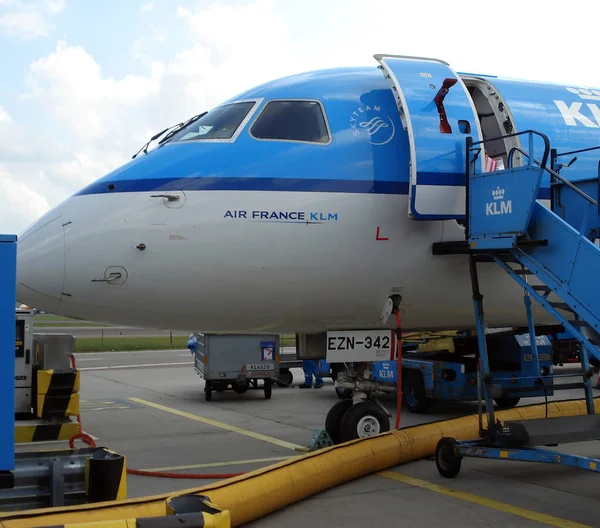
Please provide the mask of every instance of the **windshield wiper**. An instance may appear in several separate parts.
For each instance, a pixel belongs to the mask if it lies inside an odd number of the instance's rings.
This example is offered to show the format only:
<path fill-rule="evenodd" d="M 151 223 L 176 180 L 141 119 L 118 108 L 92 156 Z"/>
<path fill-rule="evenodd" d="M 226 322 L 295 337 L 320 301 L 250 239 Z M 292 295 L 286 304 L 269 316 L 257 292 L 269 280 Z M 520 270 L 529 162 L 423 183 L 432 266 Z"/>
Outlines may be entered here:
<path fill-rule="evenodd" d="M 180 130 L 196 121 L 208 113 L 206 111 L 197 115 L 182 123 L 180 123 L 174 128 L 163 138 L 159 142 L 159 146 L 165 142 L 169 139 Z"/>
<path fill-rule="evenodd" d="M 149 141 L 137 152 L 132 157 L 132 159 L 136 158 L 139 154 L 139 153 L 143 151 L 146 155 L 147 149 L 151 142 L 155 140 L 172 127 L 168 127 L 151 137 Z"/>

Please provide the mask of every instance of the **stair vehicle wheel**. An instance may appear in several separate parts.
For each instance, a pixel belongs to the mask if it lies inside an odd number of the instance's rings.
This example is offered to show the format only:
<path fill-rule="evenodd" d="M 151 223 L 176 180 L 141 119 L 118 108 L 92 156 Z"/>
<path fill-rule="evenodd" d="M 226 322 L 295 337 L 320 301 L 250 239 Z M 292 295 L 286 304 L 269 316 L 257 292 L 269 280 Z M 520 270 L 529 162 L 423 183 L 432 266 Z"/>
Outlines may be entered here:
<path fill-rule="evenodd" d="M 281 387 L 288 387 L 292 385 L 293 381 L 293 375 L 290 370 L 286 368 L 287 369 L 281 369 L 280 372 L 279 377 L 276 381 L 276 384 Z"/>
<path fill-rule="evenodd" d="M 436 465 L 440 475 L 446 478 L 453 478 L 457 476 L 460 471 L 462 462 L 462 456 L 456 454 L 455 448 L 456 442 L 453 438 L 445 437 L 438 442 L 436 449 Z"/>
<path fill-rule="evenodd" d="M 272 393 L 272 380 L 270 379 L 265 379 L 264 382 L 264 393 L 265 399 L 271 399 Z"/>
<path fill-rule="evenodd" d="M 416 413 L 418 414 L 427 412 L 431 403 L 430 399 L 426 397 L 425 387 L 423 378 L 420 372 L 412 370 L 409 370 L 404 377 L 402 384 L 402 388 L 404 401 L 411 413 Z"/>
<path fill-rule="evenodd" d="M 345 399 L 335 403 L 328 412 L 325 423 L 325 430 L 329 435 L 334 444 L 338 444 L 342 442 L 341 427 L 342 419 L 346 412 L 354 405 L 352 400 Z"/>
<path fill-rule="evenodd" d="M 204 390 L 205 394 L 205 400 L 207 401 L 211 401 L 212 397 L 212 391 L 213 389 L 211 380 L 206 380 L 205 382 L 205 386 Z"/>
<path fill-rule="evenodd" d="M 360 438 L 365 438 L 389 431 L 390 427 L 389 418 L 387 414 L 375 403 L 369 400 L 365 400 L 351 406 L 343 416 L 341 423 L 341 441 L 344 442 Z"/>
<path fill-rule="evenodd" d="M 494 401 L 499 408 L 504 409 L 508 409 L 516 407 L 520 400 L 520 398 L 501 397 L 503 398 L 498 398 L 494 399 Z"/>

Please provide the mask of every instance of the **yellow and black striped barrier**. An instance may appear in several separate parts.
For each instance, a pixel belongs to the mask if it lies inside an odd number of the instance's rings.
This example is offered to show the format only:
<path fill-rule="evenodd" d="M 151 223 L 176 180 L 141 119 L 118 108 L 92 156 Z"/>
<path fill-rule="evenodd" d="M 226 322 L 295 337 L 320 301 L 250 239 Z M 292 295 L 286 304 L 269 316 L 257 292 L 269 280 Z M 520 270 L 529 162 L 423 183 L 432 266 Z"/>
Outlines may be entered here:
<path fill-rule="evenodd" d="M 85 459 L 85 489 L 88 502 L 93 503 L 106 501 L 125 500 L 127 497 L 126 474 L 127 476 L 125 457 L 107 449 L 95 456 Z"/>
<path fill-rule="evenodd" d="M 38 418 L 48 419 L 51 418 L 61 418 L 78 415 L 80 406 L 79 398 L 80 382 L 80 371 L 72 369 L 61 371 L 51 370 L 37 370 L 35 375 L 36 377 L 36 398 L 35 402 L 36 406 L 35 413 Z"/>
<path fill-rule="evenodd" d="M 74 419 L 67 419 L 58 423 L 49 423 L 37 421 L 24 421 L 21 423 L 17 421 L 14 428 L 15 434 L 15 444 L 35 442 L 52 441 L 59 441 L 68 440 L 78 433 L 79 429 L 79 424 Z"/>

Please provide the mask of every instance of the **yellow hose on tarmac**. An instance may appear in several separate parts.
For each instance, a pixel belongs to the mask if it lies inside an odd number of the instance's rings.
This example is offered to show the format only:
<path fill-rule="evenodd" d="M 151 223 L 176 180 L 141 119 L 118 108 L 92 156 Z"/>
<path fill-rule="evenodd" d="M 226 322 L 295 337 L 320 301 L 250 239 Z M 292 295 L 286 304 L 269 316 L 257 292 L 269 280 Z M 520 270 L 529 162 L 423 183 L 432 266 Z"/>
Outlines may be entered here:
<path fill-rule="evenodd" d="M 356 440 L 307 454 L 236 477 L 201 487 L 158 496 L 77 506 L 0 514 L 0 527 L 5 528 L 55 526 L 166 515 L 166 500 L 170 497 L 193 493 L 207 496 L 220 510 L 230 510 L 231 526 L 240 526 L 315 494 L 356 478 L 401 464 L 433 455 L 439 439 L 448 436 L 460 440 L 477 439 L 479 430 L 477 414 L 464 417 L 431 423 L 388 432 L 374 437 Z M 545 418 L 546 404 L 537 404 L 496 412 L 497 419 L 511 420 Z M 582 399 L 548 403 L 548 417 L 569 416 L 586 414 L 586 404 Z M 600 407 L 600 399 L 595 399 L 596 413 Z"/>

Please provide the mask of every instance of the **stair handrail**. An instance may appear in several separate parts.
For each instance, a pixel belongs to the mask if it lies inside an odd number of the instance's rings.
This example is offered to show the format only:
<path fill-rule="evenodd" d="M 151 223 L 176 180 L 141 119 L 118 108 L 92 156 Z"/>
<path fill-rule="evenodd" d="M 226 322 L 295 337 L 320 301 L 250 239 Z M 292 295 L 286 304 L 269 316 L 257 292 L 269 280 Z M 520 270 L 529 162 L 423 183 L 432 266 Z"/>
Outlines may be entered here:
<path fill-rule="evenodd" d="M 544 142 L 544 152 L 541 163 L 544 169 L 550 155 L 550 139 L 544 134 L 534 130 L 526 130 L 524 131 L 518 132 L 491 138 L 484 139 L 480 141 L 474 142 L 471 137 L 467 137 L 467 160 L 470 164 L 470 159 L 469 154 L 473 146 L 480 145 L 494 141 L 503 140 L 507 138 L 528 134 L 529 136 L 529 150 L 533 153 L 533 134 L 541 137 Z M 529 155 L 526 155 L 529 161 L 529 165 L 531 165 L 531 159 Z"/>
<path fill-rule="evenodd" d="M 564 184 L 589 202 L 593 205 L 598 205 L 597 201 L 588 195 L 568 180 L 552 169 L 544 166 L 540 168 L 545 170 Z M 528 153 L 519 147 L 514 147 L 509 151 L 508 158 L 508 168 L 512 168 L 512 158 L 515 151 L 519 152 L 528 158 L 531 159 Z M 584 149 L 562 154 L 560 156 L 584 151 L 585 150 L 592 150 L 600 147 L 595 147 L 591 149 Z M 541 161 L 534 157 L 533 159 L 535 163 L 541 166 Z"/>

